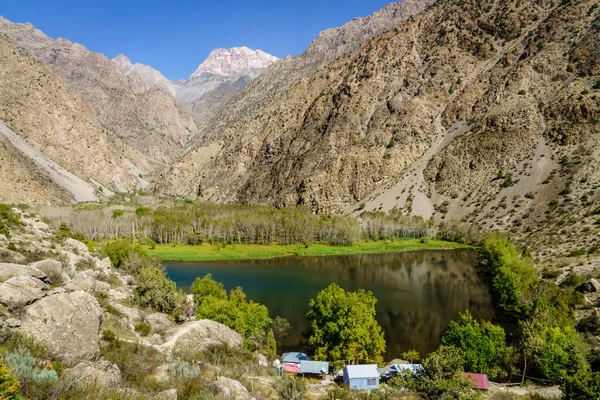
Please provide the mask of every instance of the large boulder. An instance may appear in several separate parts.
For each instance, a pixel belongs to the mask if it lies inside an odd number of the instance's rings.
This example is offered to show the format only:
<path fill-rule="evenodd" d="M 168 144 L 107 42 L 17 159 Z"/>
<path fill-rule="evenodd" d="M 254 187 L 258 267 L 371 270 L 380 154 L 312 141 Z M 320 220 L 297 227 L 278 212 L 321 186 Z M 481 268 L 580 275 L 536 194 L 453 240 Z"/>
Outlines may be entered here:
<path fill-rule="evenodd" d="M 7 262 L 18 263 L 22 262 L 25 258 L 25 256 L 15 251 L 9 250 L 5 248 L 0 248 L 0 260 L 3 261 Z"/>
<path fill-rule="evenodd" d="M 88 247 L 83 243 L 74 239 L 70 238 L 67 238 L 65 242 L 66 247 L 70 250 L 76 252 L 80 254 L 84 254 L 88 252 Z"/>
<path fill-rule="evenodd" d="M 167 315 L 160 313 L 155 313 L 148 315 L 145 319 L 146 321 L 151 327 L 154 332 L 161 332 L 165 331 L 173 325 L 171 321 L 168 319 Z"/>
<path fill-rule="evenodd" d="M 55 285 L 62 285 L 67 284 L 70 280 L 67 274 L 63 272 L 62 264 L 57 260 L 45 260 L 39 261 L 29 264 L 30 266 L 38 269 L 47 275 L 50 282 Z"/>
<path fill-rule="evenodd" d="M 239 381 L 228 378 L 221 376 L 219 376 L 216 381 L 217 386 L 225 398 L 230 398 L 238 400 L 249 400 L 251 397 L 246 387 L 243 386 Z"/>
<path fill-rule="evenodd" d="M 70 291 L 76 291 L 80 290 L 93 292 L 96 291 L 108 291 L 112 287 L 108 283 L 97 280 L 95 276 L 99 276 L 98 271 L 88 270 L 77 273 L 69 284 L 64 287 Z"/>
<path fill-rule="evenodd" d="M 67 378 L 77 379 L 83 382 L 90 383 L 95 383 L 102 386 L 115 386 L 119 384 L 121 380 L 121 373 L 118 366 L 107 361 L 93 362 L 85 361 L 78 364 L 74 367 L 66 370 L 64 374 Z"/>
<path fill-rule="evenodd" d="M 575 290 L 584 293 L 591 293 L 600 292 L 600 284 L 597 280 L 592 278 L 577 287 Z"/>
<path fill-rule="evenodd" d="M 69 293 L 63 291 L 43 298 L 27 308 L 26 313 L 22 320 L 21 330 L 43 344 L 60 359 L 70 362 L 90 360 L 96 357 L 99 353 L 99 334 L 102 317 L 102 311 L 96 299 L 88 293 L 81 291 Z"/>
<path fill-rule="evenodd" d="M 8 263 L 0 263 L 0 281 L 5 281 L 11 278 L 21 276 L 29 276 L 45 281 L 47 280 L 47 274 L 34 267 L 25 265 Z"/>
<path fill-rule="evenodd" d="M 10 279 L 0 285 L 0 304 L 7 306 L 23 306 L 28 305 L 40 299 L 46 295 L 49 289 L 48 285 L 39 279 L 29 276 L 17 276 Z"/>
<path fill-rule="evenodd" d="M 214 321 L 205 319 L 184 324 L 168 332 L 165 336 L 167 339 L 163 344 L 156 347 L 168 357 L 175 355 L 204 351 L 214 346 L 225 345 L 234 348 L 241 348 L 243 341 L 241 335 L 228 327 Z"/>

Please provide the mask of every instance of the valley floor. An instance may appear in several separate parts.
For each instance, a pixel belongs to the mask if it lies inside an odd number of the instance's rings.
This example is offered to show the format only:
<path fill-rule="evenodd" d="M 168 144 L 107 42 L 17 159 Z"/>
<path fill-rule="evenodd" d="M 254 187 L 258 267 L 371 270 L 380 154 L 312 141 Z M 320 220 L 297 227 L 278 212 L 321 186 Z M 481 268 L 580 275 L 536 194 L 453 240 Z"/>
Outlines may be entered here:
<path fill-rule="evenodd" d="M 157 244 L 154 250 L 145 245 L 142 246 L 150 257 L 156 257 L 163 261 L 216 261 L 261 259 L 290 256 L 323 256 L 392 253 L 405 251 L 428 250 L 440 250 L 460 248 L 465 248 L 470 246 L 457 243 L 438 240 L 429 240 L 424 242 L 420 239 L 408 239 L 392 241 L 361 241 L 349 246 L 335 246 L 324 244 L 313 244 L 308 247 L 300 244 L 287 246 L 274 244 L 270 245 L 229 244 L 224 246 L 206 244 L 194 245 Z"/>

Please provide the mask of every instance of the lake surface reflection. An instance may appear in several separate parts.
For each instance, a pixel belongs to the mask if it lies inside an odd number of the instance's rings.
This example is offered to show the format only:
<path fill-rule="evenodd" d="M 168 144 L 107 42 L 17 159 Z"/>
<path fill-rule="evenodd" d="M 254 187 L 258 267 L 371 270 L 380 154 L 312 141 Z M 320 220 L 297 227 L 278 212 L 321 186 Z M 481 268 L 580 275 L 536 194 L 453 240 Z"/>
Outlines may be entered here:
<path fill-rule="evenodd" d="M 266 260 L 223 262 L 166 262 L 168 276 L 176 282 L 179 287 L 187 291 L 195 278 L 210 273 L 229 290 L 240 285 L 250 298 L 267 306 L 272 317 L 279 315 L 286 318 L 292 326 L 292 331 L 286 341 L 283 351 L 302 350 L 301 333 L 305 328 L 309 301 L 333 281 L 346 290 L 366 289 L 373 292 L 377 299 L 377 318 L 384 331 L 387 344 L 386 360 L 392 359 L 409 349 L 416 349 L 423 355 L 436 349 L 449 322 L 457 318 L 459 313 L 468 310 L 478 319 L 490 320 L 494 316 L 488 290 L 478 277 L 475 269 L 476 257 L 472 250 L 450 250 L 446 251 L 424 251 L 390 254 L 320 257 L 290 257 Z"/>

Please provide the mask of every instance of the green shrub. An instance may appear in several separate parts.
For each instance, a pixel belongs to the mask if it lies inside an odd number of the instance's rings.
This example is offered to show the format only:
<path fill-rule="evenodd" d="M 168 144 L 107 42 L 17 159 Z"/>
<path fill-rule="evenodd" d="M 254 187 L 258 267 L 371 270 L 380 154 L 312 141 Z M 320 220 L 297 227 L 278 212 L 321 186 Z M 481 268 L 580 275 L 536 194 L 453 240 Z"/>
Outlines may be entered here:
<path fill-rule="evenodd" d="M 0 234 L 4 234 L 5 235 L 8 237 L 10 237 L 10 232 L 8 227 L 1 219 L 0 222 Z"/>
<path fill-rule="evenodd" d="M 54 369 L 40 368 L 39 365 L 41 364 L 39 360 L 26 351 L 22 353 L 14 351 L 9 353 L 5 356 L 6 363 L 10 370 L 22 383 L 25 386 L 31 383 L 38 384 L 44 383 L 50 381 L 58 380 L 58 374 Z"/>
<path fill-rule="evenodd" d="M 137 333 L 142 336 L 147 336 L 149 335 L 151 331 L 151 327 L 149 323 L 145 322 L 140 322 L 135 324 L 134 328 Z"/>
<path fill-rule="evenodd" d="M 577 372 L 577 373 L 567 377 L 561 387 L 565 400 L 587 400 L 600 398 L 600 372 L 592 372 L 589 370 L 582 370 Z"/>
<path fill-rule="evenodd" d="M 177 290 L 175 282 L 171 281 L 166 277 L 164 271 L 158 266 L 154 265 L 150 265 L 142 268 L 136 276 L 137 285 L 134 289 L 134 301 L 139 307 L 150 308 L 157 311 L 165 313 L 169 313 L 174 310 L 183 294 Z"/>
<path fill-rule="evenodd" d="M 9 205 L 0 203 L 0 219 L 9 225 L 16 225 L 20 223 L 20 218 L 19 214 L 12 210 L 12 209 Z"/>
<path fill-rule="evenodd" d="M 522 89 L 520 90 L 519 90 L 518 94 L 520 95 L 524 95 L 526 94 L 526 90 Z"/>
<path fill-rule="evenodd" d="M 20 384 L 14 374 L 13 375 L 5 364 L 2 358 L 0 358 L 0 399 L 13 400 L 19 399 L 19 392 Z"/>
<path fill-rule="evenodd" d="M 109 304 L 105 306 L 105 310 L 109 313 L 116 316 L 116 317 L 120 317 L 123 315 L 121 311 Z"/>
<path fill-rule="evenodd" d="M 120 209 L 114 209 L 112 213 L 112 218 L 115 219 L 116 219 L 124 215 L 124 210 Z"/>
<path fill-rule="evenodd" d="M 138 246 L 132 244 L 126 240 L 119 240 L 107 243 L 105 247 L 103 252 L 105 256 L 110 258 L 113 265 L 117 268 L 121 268 L 125 260 L 132 254 L 137 254 L 143 257 L 146 257 L 145 252 Z"/>
<path fill-rule="evenodd" d="M 282 378 L 277 380 L 275 384 L 275 391 L 279 394 L 280 398 L 288 400 L 301 400 L 305 399 L 306 393 L 306 385 L 304 380 L 289 376 L 286 375 Z"/>
<path fill-rule="evenodd" d="M 201 372 L 199 367 L 191 364 L 185 361 L 180 360 L 176 360 L 168 365 L 167 372 L 169 374 L 176 377 L 182 377 L 186 379 L 194 379 L 199 377 Z"/>
<path fill-rule="evenodd" d="M 109 329 L 104 329 L 106 330 L 103 330 L 101 335 L 101 339 L 109 343 L 114 343 L 118 341 L 118 340 L 117 336 L 115 332 Z"/>
<path fill-rule="evenodd" d="M 572 271 L 567 275 L 567 277 L 561 282 L 560 286 L 563 287 L 575 287 L 580 285 L 586 281 L 588 277 L 580 275 Z"/>

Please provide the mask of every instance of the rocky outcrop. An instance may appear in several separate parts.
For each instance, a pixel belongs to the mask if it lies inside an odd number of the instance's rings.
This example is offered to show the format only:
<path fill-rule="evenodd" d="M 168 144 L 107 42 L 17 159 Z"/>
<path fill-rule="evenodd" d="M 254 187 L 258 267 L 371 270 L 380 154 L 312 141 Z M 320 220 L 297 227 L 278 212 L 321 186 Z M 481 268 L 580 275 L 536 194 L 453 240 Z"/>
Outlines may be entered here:
<path fill-rule="evenodd" d="M 589 280 L 578 286 L 575 290 L 582 293 L 593 293 L 600 292 L 600 284 L 597 280 L 593 278 Z"/>
<path fill-rule="evenodd" d="M 153 313 L 145 317 L 145 321 L 150 325 L 153 332 L 164 332 L 174 324 L 168 319 L 167 315 L 160 313 Z"/>
<path fill-rule="evenodd" d="M 90 384 L 94 383 L 103 386 L 107 386 L 116 387 L 121 381 L 121 373 L 118 366 L 107 361 L 92 362 L 84 361 L 71 368 L 64 371 L 64 374 L 68 377 L 74 380 L 84 382 Z"/>
<path fill-rule="evenodd" d="M 47 274 L 38 269 L 33 266 L 22 265 L 18 264 L 4 263 L 0 263 L 0 281 L 5 281 L 9 279 L 14 277 L 27 276 L 33 277 L 43 281 L 47 279 Z"/>
<path fill-rule="evenodd" d="M 43 343 L 51 352 L 61 359 L 70 362 L 94 359 L 99 353 L 99 332 L 102 319 L 102 310 L 94 297 L 84 291 L 78 291 L 71 293 L 59 292 L 43 298 L 27 308 L 20 329 L 24 333 Z"/>
<path fill-rule="evenodd" d="M 242 400 L 249 400 L 251 397 L 246 387 L 243 386 L 239 381 L 221 376 L 219 376 L 216 381 L 217 386 L 225 398 L 230 398 Z"/>
<path fill-rule="evenodd" d="M 46 295 L 49 289 L 49 285 L 36 278 L 29 276 L 18 276 L 9 279 L 0 285 L 0 304 L 11 307 L 20 307 L 31 304 L 35 301 L 40 299 Z"/>
<path fill-rule="evenodd" d="M 211 320 L 200 320 L 184 324 L 170 331 L 165 334 L 166 340 L 163 344 L 156 347 L 168 357 L 172 357 L 173 355 L 200 352 L 215 346 L 225 345 L 234 348 L 241 348 L 243 341 L 241 335 L 226 326 Z"/>

